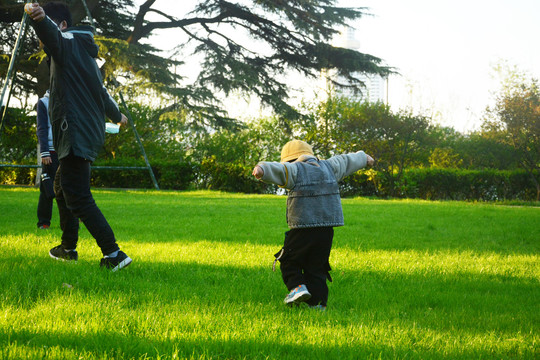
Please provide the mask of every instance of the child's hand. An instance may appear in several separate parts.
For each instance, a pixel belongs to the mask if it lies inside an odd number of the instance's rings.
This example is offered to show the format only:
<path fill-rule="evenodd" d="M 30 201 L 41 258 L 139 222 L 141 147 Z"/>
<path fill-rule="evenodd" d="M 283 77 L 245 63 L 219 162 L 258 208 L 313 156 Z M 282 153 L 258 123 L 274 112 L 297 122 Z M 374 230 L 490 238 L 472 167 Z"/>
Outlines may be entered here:
<path fill-rule="evenodd" d="M 52 158 L 49 156 L 45 157 L 43 157 L 41 158 L 42 162 L 42 164 L 47 165 L 53 164 L 52 163 Z"/>
<path fill-rule="evenodd" d="M 39 4 L 40 3 L 29 3 L 25 5 L 24 9 L 25 11 L 29 16 L 31 18 L 35 21 L 38 22 L 44 19 L 45 17 L 45 13 L 43 9 Z"/>
<path fill-rule="evenodd" d="M 257 179 L 261 179 L 262 178 L 264 174 L 264 170 L 259 166 L 257 164 L 253 170 L 252 175 L 256 177 Z"/>
<path fill-rule="evenodd" d="M 374 165 L 375 160 L 369 155 L 367 155 L 367 165 L 371 167 L 372 166 Z"/>

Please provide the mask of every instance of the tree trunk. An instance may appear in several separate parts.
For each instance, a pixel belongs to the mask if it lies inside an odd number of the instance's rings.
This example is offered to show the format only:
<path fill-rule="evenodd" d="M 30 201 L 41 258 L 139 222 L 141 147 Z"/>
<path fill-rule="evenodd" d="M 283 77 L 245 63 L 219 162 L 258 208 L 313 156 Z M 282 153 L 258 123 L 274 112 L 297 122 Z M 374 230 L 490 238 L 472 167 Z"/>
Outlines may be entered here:
<path fill-rule="evenodd" d="M 23 13 L 24 5 L 23 3 L 9 5 L 5 4 L 0 0 L 0 22 L 13 23 L 20 22 L 22 18 Z"/>

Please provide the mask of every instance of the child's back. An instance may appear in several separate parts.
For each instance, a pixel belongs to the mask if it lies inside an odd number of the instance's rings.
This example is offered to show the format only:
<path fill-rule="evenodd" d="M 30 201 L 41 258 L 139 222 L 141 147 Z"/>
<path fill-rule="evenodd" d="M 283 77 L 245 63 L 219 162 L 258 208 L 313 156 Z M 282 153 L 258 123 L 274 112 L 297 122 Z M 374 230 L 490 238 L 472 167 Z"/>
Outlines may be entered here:
<path fill-rule="evenodd" d="M 373 159 L 362 151 L 355 153 L 335 156 L 327 160 L 319 160 L 314 156 L 311 146 L 303 141 L 294 140 L 287 143 L 282 150 L 281 163 L 273 162 L 261 162 L 253 169 L 253 174 L 257 179 L 275 184 L 289 190 L 287 201 L 287 220 L 290 230 L 286 234 L 283 248 L 275 255 L 280 264 L 283 280 L 290 292 L 283 302 L 289 305 L 305 302 L 310 306 L 326 308 L 328 295 L 327 278 L 331 281 L 329 259 L 334 234 L 333 227 L 344 225 L 344 221 L 340 198 L 338 181 L 364 167 L 373 163 Z"/>

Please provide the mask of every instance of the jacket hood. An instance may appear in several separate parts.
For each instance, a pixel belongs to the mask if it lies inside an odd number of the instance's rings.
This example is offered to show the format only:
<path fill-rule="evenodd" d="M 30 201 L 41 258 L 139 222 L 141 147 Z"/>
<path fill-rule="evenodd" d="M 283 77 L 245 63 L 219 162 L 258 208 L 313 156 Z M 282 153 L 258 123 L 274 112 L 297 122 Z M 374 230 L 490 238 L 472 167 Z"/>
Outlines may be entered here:
<path fill-rule="evenodd" d="M 307 162 L 311 160 L 313 160 L 317 161 L 317 157 L 313 155 L 305 154 L 303 155 L 302 155 L 294 162 Z"/>
<path fill-rule="evenodd" d="M 78 38 L 90 56 L 94 58 L 97 58 L 99 50 L 98 46 L 94 40 L 95 29 L 91 26 L 87 25 L 83 25 L 81 26 L 71 27 L 64 30 L 63 33 L 67 36 L 73 35 L 73 36 Z"/>

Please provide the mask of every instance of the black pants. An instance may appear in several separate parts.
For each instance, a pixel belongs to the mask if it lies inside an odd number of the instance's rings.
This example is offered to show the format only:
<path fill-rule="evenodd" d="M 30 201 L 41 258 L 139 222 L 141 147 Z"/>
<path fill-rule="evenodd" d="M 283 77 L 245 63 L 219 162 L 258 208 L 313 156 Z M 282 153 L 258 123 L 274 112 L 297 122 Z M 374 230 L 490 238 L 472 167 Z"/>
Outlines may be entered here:
<path fill-rule="evenodd" d="M 283 280 L 289 291 L 301 284 L 305 284 L 312 296 L 307 302 L 309 306 L 321 304 L 326 306 L 328 298 L 328 287 L 326 282 L 327 278 L 331 281 L 329 273 L 331 269 L 329 263 L 329 257 L 331 250 L 334 232 L 333 227 L 319 227 L 317 228 L 291 229 L 285 233 L 285 239 L 283 249 L 280 259 L 280 266 Z M 276 254 L 277 258 L 281 252 Z"/>
<path fill-rule="evenodd" d="M 56 174 L 54 186 L 60 217 L 60 225 L 63 232 L 62 237 L 62 245 L 67 249 L 75 249 L 78 241 L 79 219 L 82 221 L 88 230 L 95 239 L 103 254 L 107 255 L 115 251 L 119 250 L 114 234 L 111 228 L 95 202 L 91 193 L 90 188 L 91 162 L 82 158 L 71 155 L 67 157 L 60 159 L 60 165 Z"/>
<path fill-rule="evenodd" d="M 38 221 L 37 226 L 46 225 L 50 225 L 52 216 L 53 202 L 54 197 L 48 196 L 44 188 L 44 184 L 40 181 L 40 194 L 38 202 L 37 213 Z M 59 165 L 57 154 L 55 152 L 51 152 L 51 157 L 52 163 L 49 165 L 43 165 L 43 173 L 47 173 L 52 181 L 54 181 L 56 172 Z"/>

